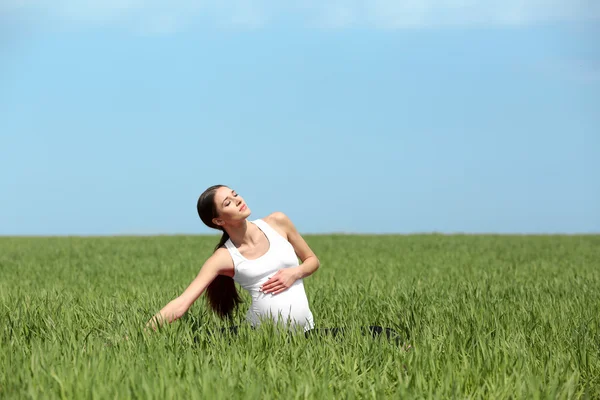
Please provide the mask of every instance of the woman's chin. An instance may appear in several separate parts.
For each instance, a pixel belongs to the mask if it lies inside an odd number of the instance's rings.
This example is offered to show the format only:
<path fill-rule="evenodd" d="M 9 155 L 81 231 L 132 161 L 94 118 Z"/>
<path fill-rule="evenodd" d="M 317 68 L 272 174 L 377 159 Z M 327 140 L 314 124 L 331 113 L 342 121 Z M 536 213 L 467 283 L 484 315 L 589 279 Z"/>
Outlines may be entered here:
<path fill-rule="evenodd" d="M 248 208 L 247 209 L 243 211 L 240 219 L 243 220 L 247 219 L 251 214 L 251 210 Z"/>

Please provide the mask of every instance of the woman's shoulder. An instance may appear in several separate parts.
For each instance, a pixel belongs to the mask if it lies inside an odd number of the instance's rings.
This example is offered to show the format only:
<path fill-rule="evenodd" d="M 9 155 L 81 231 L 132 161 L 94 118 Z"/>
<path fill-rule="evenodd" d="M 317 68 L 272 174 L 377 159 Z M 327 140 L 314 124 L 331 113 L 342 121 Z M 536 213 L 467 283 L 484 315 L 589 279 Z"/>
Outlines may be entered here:
<path fill-rule="evenodd" d="M 291 223 L 291 221 L 288 216 L 284 213 L 280 211 L 277 211 L 270 214 L 263 218 L 261 219 L 264 221 L 270 224 L 275 224 L 279 226 L 283 226 L 287 225 Z"/>
<path fill-rule="evenodd" d="M 224 245 L 215 250 L 208 258 L 205 262 L 203 268 L 212 269 L 218 274 L 232 276 L 234 266 L 234 262 L 232 256 L 229 251 Z"/>
<path fill-rule="evenodd" d="M 276 211 L 261 219 L 268 224 L 285 238 L 287 238 L 289 229 L 292 225 L 290 218 L 284 213 L 280 211 Z"/>

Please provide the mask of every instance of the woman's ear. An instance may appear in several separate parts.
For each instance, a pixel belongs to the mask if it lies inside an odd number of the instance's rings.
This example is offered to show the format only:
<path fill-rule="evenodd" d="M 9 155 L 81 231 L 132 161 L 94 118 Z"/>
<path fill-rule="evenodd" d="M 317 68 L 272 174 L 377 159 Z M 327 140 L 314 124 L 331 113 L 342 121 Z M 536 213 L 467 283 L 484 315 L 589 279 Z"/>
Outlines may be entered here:
<path fill-rule="evenodd" d="M 215 225 L 220 226 L 224 225 L 222 220 L 217 218 L 213 218 L 212 221 Z"/>

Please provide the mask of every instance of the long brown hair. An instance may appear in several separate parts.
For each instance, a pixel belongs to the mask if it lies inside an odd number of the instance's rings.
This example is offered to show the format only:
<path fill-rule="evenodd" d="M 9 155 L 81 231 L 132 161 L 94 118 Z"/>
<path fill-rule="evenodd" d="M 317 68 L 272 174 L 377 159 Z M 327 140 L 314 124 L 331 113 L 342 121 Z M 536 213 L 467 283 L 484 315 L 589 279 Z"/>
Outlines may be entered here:
<path fill-rule="evenodd" d="M 232 278 L 224 275 L 219 275 L 207 286 L 207 297 L 208 303 L 212 310 L 218 314 L 221 318 L 230 318 L 238 304 L 242 302 Z M 205 225 L 214 229 L 221 230 L 223 233 L 218 243 L 215 247 L 214 252 L 216 252 L 220 247 L 224 246 L 229 237 L 228 233 L 221 227 L 213 223 L 213 218 L 218 218 L 218 213 L 214 198 L 216 190 L 221 187 L 225 187 L 225 185 L 214 185 L 205 190 L 199 197 L 197 205 L 197 210 L 200 218 Z"/>

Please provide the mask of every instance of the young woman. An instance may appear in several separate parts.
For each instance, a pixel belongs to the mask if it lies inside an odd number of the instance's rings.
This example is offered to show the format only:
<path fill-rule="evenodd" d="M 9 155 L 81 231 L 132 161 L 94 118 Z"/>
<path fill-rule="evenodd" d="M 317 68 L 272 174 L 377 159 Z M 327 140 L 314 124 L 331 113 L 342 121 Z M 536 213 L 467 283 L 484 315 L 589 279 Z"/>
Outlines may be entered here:
<path fill-rule="evenodd" d="M 169 302 L 150 320 L 149 325 L 155 329 L 157 323 L 171 322 L 181 317 L 203 292 L 207 292 L 208 304 L 220 317 L 229 317 L 241 301 L 236 289 L 235 282 L 248 291 L 253 299 L 245 318 L 256 328 L 267 317 L 292 329 L 300 329 L 307 332 L 315 326 L 303 284 L 303 278 L 312 275 L 320 266 L 319 260 L 285 214 L 276 212 L 262 219 L 248 221 L 251 211 L 243 199 L 235 190 L 223 185 L 216 185 L 208 188 L 200 197 L 197 204 L 198 215 L 206 226 L 223 231 L 222 236 L 213 253 L 205 262 L 197 276 L 180 296 Z"/>

